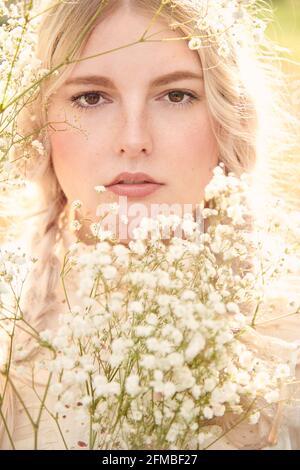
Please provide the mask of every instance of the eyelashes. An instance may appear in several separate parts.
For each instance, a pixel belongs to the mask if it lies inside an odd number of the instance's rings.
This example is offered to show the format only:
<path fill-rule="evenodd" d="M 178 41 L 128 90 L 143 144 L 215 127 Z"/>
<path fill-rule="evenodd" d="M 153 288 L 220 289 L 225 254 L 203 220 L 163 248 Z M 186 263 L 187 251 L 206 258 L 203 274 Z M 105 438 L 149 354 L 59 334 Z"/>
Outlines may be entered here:
<path fill-rule="evenodd" d="M 107 101 L 101 102 L 97 102 L 101 98 L 105 98 L 104 94 L 98 91 L 88 91 L 90 92 L 81 93 L 77 95 L 71 97 L 70 101 L 73 107 L 80 109 L 85 111 L 89 109 L 91 110 L 96 109 L 102 106 L 107 103 Z M 166 104 L 172 107 L 180 108 L 192 105 L 195 101 L 199 101 L 199 98 L 192 93 L 191 92 L 178 89 L 174 89 L 166 93 L 164 96 L 173 95 L 185 95 L 189 98 L 185 101 L 175 102 L 165 101 Z M 93 104 L 82 104 L 87 98 L 91 100 Z"/>

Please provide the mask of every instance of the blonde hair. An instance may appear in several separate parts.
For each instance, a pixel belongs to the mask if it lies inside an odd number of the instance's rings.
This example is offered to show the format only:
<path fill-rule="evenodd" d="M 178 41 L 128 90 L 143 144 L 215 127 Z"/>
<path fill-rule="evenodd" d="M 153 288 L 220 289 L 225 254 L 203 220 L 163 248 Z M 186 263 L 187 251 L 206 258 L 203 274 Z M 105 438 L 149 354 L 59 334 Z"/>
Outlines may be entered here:
<path fill-rule="evenodd" d="M 31 244 L 34 256 L 39 258 L 27 282 L 27 287 L 21 303 L 26 319 L 38 330 L 42 330 L 46 316 L 50 314 L 55 305 L 55 292 L 60 272 L 60 264 L 55 251 L 58 243 L 62 238 L 67 200 L 57 180 L 51 158 L 51 150 L 47 134 L 47 103 L 50 96 L 63 82 L 72 69 L 71 59 L 79 57 L 94 27 L 117 9 L 123 6 L 154 14 L 161 4 L 161 0 L 88 0 L 79 0 L 75 2 L 52 2 L 53 6 L 45 15 L 40 27 L 37 54 L 42 61 L 42 67 L 51 70 L 61 64 L 58 75 L 53 75 L 43 81 L 35 96 L 17 117 L 17 126 L 21 136 L 34 136 L 44 144 L 45 154 L 43 158 L 27 142 L 31 158 L 25 160 L 20 158 L 18 168 L 25 178 L 34 182 L 39 191 L 38 204 L 34 221 L 34 233 L 31 237 Z M 198 50 L 203 69 L 206 97 L 211 117 L 215 124 L 216 137 L 219 147 L 219 160 L 224 162 L 226 169 L 238 175 L 245 171 L 253 171 L 260 160 L 262 155 L 282 151 L 287 140 L 286 135 L 287 127 L 280 124 L 289 122 L 287 114 L 281 115 L 280 94 L 272 95 L 264 90 L 271 90 L 274 77 L 278 76 L 263 60 L 262 51 L 252 50 L 245 45 L 238 48 L 232 44 L 230 55 L 224 59 L 217 53 L 218 41 Z M 194 35 L 191 20 L 199 15 L 199 1 L 193 0 L 176 1 L 176 9 L 166 2 L 161 14 L 161 18 L 182 24 L 179 29 L 186 35 Z M 22 146 L 13 148 L 12 159 L 22 157 L 26 143 L 26 139 Z M 260 86 L 256 91 L 248 79 L 247 71 L 251 70 Z M 263 124 L 273 116 L 273 133 L 267 132 Z M 3 413 L 7 415 L 11 410 L 9 396 L 3 405 Z M 274 121 L 274 116 L 283 118 L 282 122 Z M 24 336 L 20 334 L 17 341 L 24 341 Z M 33 115 L 38 118 L 34 121 L 29 118 Z"/>

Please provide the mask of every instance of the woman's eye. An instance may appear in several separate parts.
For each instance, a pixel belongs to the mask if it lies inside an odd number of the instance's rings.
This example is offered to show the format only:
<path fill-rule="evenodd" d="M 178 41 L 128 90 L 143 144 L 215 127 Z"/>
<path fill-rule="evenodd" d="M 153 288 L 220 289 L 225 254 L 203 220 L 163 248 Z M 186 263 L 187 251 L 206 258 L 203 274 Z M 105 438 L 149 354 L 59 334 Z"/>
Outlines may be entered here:
<path fill-rule="evenodd" d="M 179 106 L 183 106 L 193 104 L 194 101 L 199 99 L 196 96 L 190 92 L 185 91 L 181 90 L 175 90 L 168 92 L 166 96 L 167 96 L 172 100 L 167 103 L 178 107 Z M 188 98 L 187 100 L 183 100 L 186 95 Z"/>
<path fill-rule="evenodd" d="M 77 107 L 81 108 L 85 108 L 96 107 L 104 103 L 99 103 L 101 97 L 102 97 L 101 93 L 97 92 L 89 92 L 80 95 L 74 96 L 71 99 L 72 103 Z"/>

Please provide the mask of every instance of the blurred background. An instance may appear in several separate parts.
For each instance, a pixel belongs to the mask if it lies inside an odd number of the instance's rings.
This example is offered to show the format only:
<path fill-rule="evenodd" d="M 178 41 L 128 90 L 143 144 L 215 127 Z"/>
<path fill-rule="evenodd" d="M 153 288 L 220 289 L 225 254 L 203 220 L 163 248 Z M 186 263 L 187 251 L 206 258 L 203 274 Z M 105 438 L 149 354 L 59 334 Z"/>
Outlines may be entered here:
<path fill-rule="evenodd" d="M 268 32 L 269 36 L 281 44 L 281 45 L 290 49 L 292 53 L 292 57 L 296 60 L 300 61 L 300 0 L 272 0 L 272 3 L 274 11 L 274 23 L 268 27 Z"/>
<path fill-rule="evenodd" d="M 293 107 L 293 112 L 300 120 L 300 0 L 271 0 L 266 2 L 272 5 L 274 14 L 273 19 L 267 30 L 267 34 L 269 38 L 279 44 L 283 49 L 281 56 L 280 67 L 284 72 L 288 74 Z M 298 128 L 297 137 L 297 141 L 298 145 L 286 155 L 282 155 L 279 161 L 274 162 L 273 175 L 275 184 L 274 188 L 279 197 L 283 197 L 294 209 L 300 210 L 300 128 Z"/>

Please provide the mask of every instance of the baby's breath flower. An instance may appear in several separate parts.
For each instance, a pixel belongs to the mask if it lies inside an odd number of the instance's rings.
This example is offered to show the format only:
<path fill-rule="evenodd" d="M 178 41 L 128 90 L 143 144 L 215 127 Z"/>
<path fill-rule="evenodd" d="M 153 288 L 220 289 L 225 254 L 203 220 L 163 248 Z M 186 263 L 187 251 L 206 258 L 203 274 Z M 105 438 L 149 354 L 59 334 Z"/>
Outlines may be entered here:
<path fill-rule="evenodd" d="M 74 200 L 71 205 L 72 205 L 72 208 L 76 209 L 80 209 L 82 206 L 82 202 L 79 200 Z"/>
<path fill-rule="evenodd" d="M 257 424 L 260 418 L 260 412 L 256 412 L 252 414 L 251 414 L 249 418 L 249 420 L 250 424 L 254 425 Z"/>
<path fill-rule="evenodd" d="M 226 308 L 229 313 L 236 314 L 236 315 L 240 313 L 240 311 L 239 307 L 236 303 L 232 302 L 228 302 L 226 306 Z"/>
<path fill-rule="evenodd" d="M 273 403 L 278 401 L 279 399 L 279 391 L 277 390 L 272 390 L 265 394 L 265 400 L 269 403 Z"/>
<path fill-rule="evenodd" d="M 196 37 L 194 37 L 189 40 L 188 45 L 189 49 L 194 50 L 200 49 L 200 48 L 202 45 L 201 39 Z"/>
<path fill-rule="evenodd" d="M 185 352 L 185 357 L 188 363 L 189 362 L 191 361 L 200 353 L 198 352 L 202 351 L 205 345 L 205 339 L 201 333 L 196 333 L 192 338 Z"/>
<path fill-rule="evenodd" d="M 82 226 L 80 222 L 78 220 L 75 220 L 71 221 L 70 225 L 70 229 L 73 231 L 78 231 L 80 230 Z"/>
<path fill-rule="evenodd" d="M 278 364 L 280 365 L 276 366 L 274 374 L 275 378 L 285 378 L 291 376 L 291 372 L 290 367 L 288 364 Z"/>
<path fill-rule="evenodd" d="M 134 397 L 140 393 L 141 389 L 140 385 L 139 384 L 139 376 L 135 374 L 133 374 L 127 377 L 125 387 L 127 392 L 130 396 Z"/>
<path fill-rule="evenodd" d="M 99 186 L 95 186 L 95 188 L 94 188 L 97 193 L 102 193 L 106 191 L 106 190 L 105 186 L 101 185 L 97 185 Z"/>
<path fill-rule="evenodd" d="M 210 420 L 208 419 L 212 419 L 213 415 L 213 411 L 211 407 L 205 406 L 203 410 L 203 414 L 204 418 Z"/>

